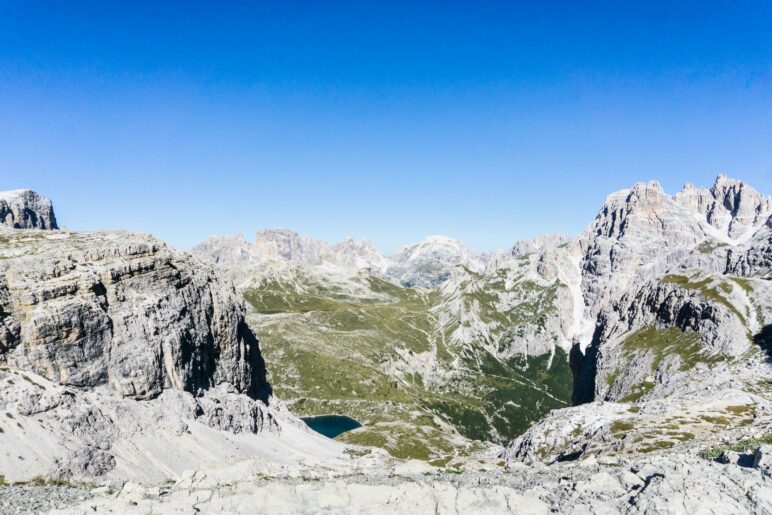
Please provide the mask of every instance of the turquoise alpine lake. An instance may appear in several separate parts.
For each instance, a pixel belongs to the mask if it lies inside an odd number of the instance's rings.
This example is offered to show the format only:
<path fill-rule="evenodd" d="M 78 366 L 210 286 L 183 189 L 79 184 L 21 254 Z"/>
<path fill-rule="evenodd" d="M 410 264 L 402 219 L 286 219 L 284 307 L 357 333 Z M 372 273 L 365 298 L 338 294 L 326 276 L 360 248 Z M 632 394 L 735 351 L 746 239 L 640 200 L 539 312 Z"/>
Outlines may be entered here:
<path fill-rule="evenodd" d="M 329 438 L 334 438 L 343 433 L 363 426 L 361 423 L 350 417 L 342 415 L 321 415 L 323 416 L 302 417 L 302 420 L 313 430 Z"/>

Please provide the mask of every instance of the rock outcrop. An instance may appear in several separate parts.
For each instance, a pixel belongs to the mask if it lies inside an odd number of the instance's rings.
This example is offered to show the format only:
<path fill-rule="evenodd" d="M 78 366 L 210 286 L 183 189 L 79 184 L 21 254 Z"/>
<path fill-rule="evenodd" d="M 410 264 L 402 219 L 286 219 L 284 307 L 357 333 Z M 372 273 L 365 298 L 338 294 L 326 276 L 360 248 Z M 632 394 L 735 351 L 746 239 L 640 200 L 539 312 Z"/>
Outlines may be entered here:
<path fill-rule="evenodd" d="M 50 230 L 58 228 L 56 219 L 51 201 L 31 190 L 25 189 L 0 192 L 0 226 L 4 226 L 19 229 L 39 229 Z"/>
<path fill-rule="evenodd" d="M 665 194 L 658 182 L 638 183 L 630 190 L 624 190 L 610 195 L 596 218 L 584 231 L 579 240 L 583 251 L 582 268 L 582 289 L 591 317 L 596 316 L 604 306 L 621 294 L 630 284 L 663 272 L 670 266 L 677 264 L 693 247 L 706 238 L 698 220 L 684 207 Z"/>
<path fill-rule="evenodd" d="M 753 459 L 753 467 L 760 470 L 765 476 L 772 476 L 772 445 L 762 445 L 755 451 Z"/>
<path fill-rule="evenodd" d="M 721 360 L 738 358 L 755 346 L 753 335 L 762 330 L 768 315 L 764 306 L 772 292 L 765 281 L 744 279 L 739 282 L 721 275 L 702 272 L 691 276 L 671 275 L 647 282 L 630 290 L 619 299 L 601 310 L 592 343 L 582 355 L 575 355 L 574 403 L 582 403 L 595 399 L 618 400 L 635 395 L 634 389 L 646 386 L 637 394 L 655 396 L 671 393 L 658 390 L 662 386 L 669 385 L 679 372 L 701 364 L 713 364 Z"/>
<path fill-rule="evenodd" d="M 558 233 L 552 233 L 525 240 L 518 240 L 513 246 L 511 250 L 511 255 L 518 256 L 534 253 L 563 246 L 571 243 L 574 239 L 566 235 Z"/>
<path fill-rule="evenodd" d="M 0 475 L 10 480 L 23 480 L 35 476 L 83 479 L 98 477 L 162 480 L 188 467 L 222 463 L 234 455 L 267 456 L 269 445 L 236 436 L 290 430 L 299 443 L 313 436 L 273 398 L 258 341 L 246 322 L 244 300 L 231 283 L 221 278 L 214 266 L 171 248 L 152 236 L 121 231 L 77 233 L 0 228 L 0 410 L 5 414 L 0 429 L 0 452 L 15 459 L 0 460 Z"/>
<path fill-rule="evenodd" d="M 245 460 L 254 458 L 267 467 L 318 458 L 329 459 L 342 453 L 342 446 L 311 432 L 295 419 L 273 397 L 269 406 L 240 393 L 231 385 L 221 384 L 195 395 L 181 390 L 166 389 L 152 400 L 135 400 L 118 396 L 109 387 L 81 388 L 61 385 L 28 371 L 0 364 L 0 453 L 7 458 L 0 461 L 0 475 L 8 481 L 24 481 L 35 477 L 87 481 L 138 481 L 144 483 L 160 483 L 170 478 L 176 478 L 189 468 L 216 468 L 232 464 L 235 459 Z"/>
<path fill-rule="evenodd" d="M 1 235 L 7 242 L 0 251 L 0 347 L 9 363 L 64 385 L 91 387 L 108 384 L 123 396 L 139 399 L 153 398 L 169 388 L 196 393 L 224 382 L 255 398 L 266 398 L 269 390 L 257 339 L 245 323 L 243 301 L 233 287 L 219 278 L 213 268 L 185 254 L 172 250 L 157 239 L 145 235 L 119 232 L 38 235 L 7 230 Z"/>
<path fill-rule="evenodd" d="M 726 249 L 724 260 L 725 266 L 724 273 L 729 274 L 746 277 L 756 276 L 761 277 L 769 277 L 772 273 L 772 217 L 770 217 L 765 226 L 761 228 L 747 245 L 737 248 L 730 248 Z"/>

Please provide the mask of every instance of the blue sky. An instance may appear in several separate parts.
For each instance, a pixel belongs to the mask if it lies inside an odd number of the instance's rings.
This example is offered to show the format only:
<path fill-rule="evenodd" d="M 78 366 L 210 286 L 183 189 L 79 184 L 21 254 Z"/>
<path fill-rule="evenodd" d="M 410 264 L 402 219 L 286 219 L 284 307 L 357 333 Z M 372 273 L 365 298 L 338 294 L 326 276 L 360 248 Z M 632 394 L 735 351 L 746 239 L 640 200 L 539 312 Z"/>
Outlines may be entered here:
<path fill-rule="evenodd" d="M 72 229 L 126 228 L 151 232 L 183 248 L 214 234 L 251 233 L 264 227 L 290 227 L 317 238 L 368 237 L 386 253 L 431 234 L 448 234 L 481 251 L 506 247 L 516 239 L 554 230 L 576 235 L 598 211 L 607 193 L 652 178 L 674 193 L 685 181 L 709 187 L 718 172 L 741 178 L 765 193 L 772 192 L 772 7 L 770 2 L 405 2 L 204 2 L 0 2 L 0 189 L 31 187 L 53 198 L 61 223 Z"/>

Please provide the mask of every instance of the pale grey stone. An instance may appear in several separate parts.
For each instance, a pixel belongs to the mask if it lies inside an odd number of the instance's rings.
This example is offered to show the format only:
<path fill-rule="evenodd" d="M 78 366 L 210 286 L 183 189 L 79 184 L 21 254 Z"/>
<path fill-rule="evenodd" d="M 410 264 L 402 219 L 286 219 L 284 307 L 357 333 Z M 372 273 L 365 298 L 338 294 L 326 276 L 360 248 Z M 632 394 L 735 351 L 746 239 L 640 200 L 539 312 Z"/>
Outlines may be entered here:
<path fill-rule="evenodd" d="M 4 226 L 17 229 L 41 229 L 50 230 L 58 228 L 56 219 L 51 201 L 31 190 L 22 189 L 9 191 L 0 191 L 0 226 Z"/>

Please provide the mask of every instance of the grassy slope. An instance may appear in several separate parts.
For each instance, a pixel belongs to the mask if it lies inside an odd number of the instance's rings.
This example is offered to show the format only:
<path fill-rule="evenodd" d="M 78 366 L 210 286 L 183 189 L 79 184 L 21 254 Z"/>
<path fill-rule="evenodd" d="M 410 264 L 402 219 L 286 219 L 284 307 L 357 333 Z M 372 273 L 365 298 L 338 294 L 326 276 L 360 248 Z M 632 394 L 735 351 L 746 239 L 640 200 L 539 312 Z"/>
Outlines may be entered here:
<path fill-rule="evenodd" d="M 659 368 L 665 357 L 675 355 L 679 356 L 679 369 L 683 371 L 692 369 L 699 362 L 714 364 L 720 357 L 707 355 L 700 346 L 698 333 L 691 331 L 682 331 L 677 328 L 660 328 L 653 326 L 648 326 L 634 332 L 622 342 L 622 350 L 625 364 L 631 362 L 638 354 L 647 353 L 652 356 L 651 367 L 651 373 L 654 374 Z M 621 400 L 625 402 L 635 402 L 651 391 L 655 384 L 645 381 L 638 385 Z M 606 378 L 610 386 L 616 381 L 619 371 L 615 371 Z"/>
<path fill-rule="evenodd" d="M 339 413 L 354 417 L 366 427 L 340 436 L 345 441 L 382 446 L 396 456 L 445 461 L 453 455 L 481 447 L 469 440 L 505 442 L 524 431 L 549 410 L 569 405 L 571 378 L 566 355 L 558 348 L 554 356 L 500 358 L 489 351 L 506 340 L 506 333 L 550 315 L 551 292 L 532 283 L 521 283 L 527 297 L 538 299 L 501 314 L 494 307 L 500 285 L 484 285 L 483 293 L 457 293 L 458 306 L 476 306 L 479 318 L 490 324 L 492 334 L 480 335 L 481 341 L 457 342 L 451 332 L 464 323 L 454 319 L 438 324 L 438 312 L 446 301 L 441 292 L 406 289 L 370 276 L 355 278 L 369 294 L 354 296 L 343 289 L 298 277 L 297 282 L 269 283 L 244 293 L 257 314 L 253 318 L 277 393 L 300 415 Z M 429 361 L 430 365 L 421 368 L 410 362 Z"/>
<path fill-rule="evenodd" d="M 719 354 L 710 354 L 699 344 L 700 334 L 690 330 L 682 331 L 674 327 L 666 328 L 648 326 L 633 332 L 620 344 L 625 364 L 644 353 L 652 356 L 651 369 L 653 375 L 659 368 L 665 357 L 675 355 L 679 356 L 679 370 L 688 371 L 700 363 L 710 366 L 729 358 Z M 712 275 L 697 277 L 682 275 L 667 275 L 661 280 L 665 283 L 674 284 L 684 289 L 696 291 L 707 300 L 724 306 L 745 325 L 754 318 L 764 329 L 765 325 L 765 316 L 761 305 L 764 301 L 754 295 L 753 280 L 734 276 Z M 633 388 L 621 401 L 628 402 L 635 402 L 650 392 L 655 384 L 645 381 Z M 746 358 L 765 350 L 763 328 L 761 333 L 753 336 L 750 331 L 743 336 L 756 343 L 744 356 Z M 748 297 L 750 304 L 746 305 L 733 301 L 730 296 L 735 288 L 740 288 Z M 608 387 L 614 386 L 623 370 L 614 370 L 605 377 Z"/>

